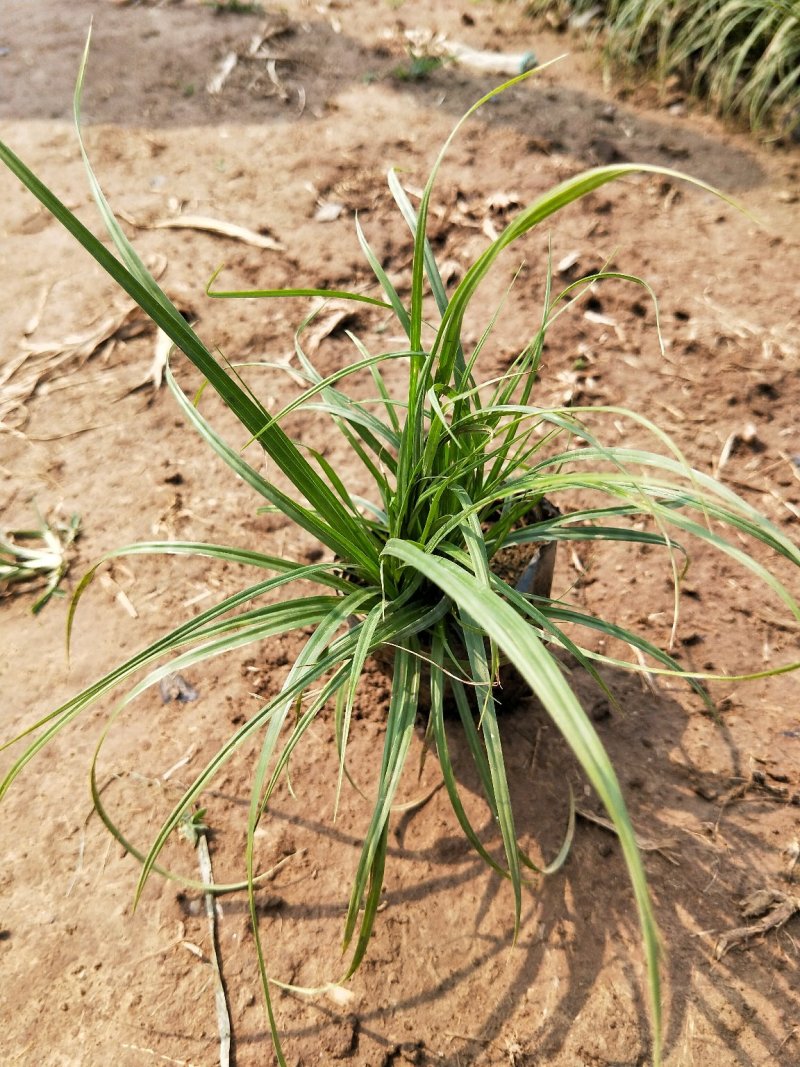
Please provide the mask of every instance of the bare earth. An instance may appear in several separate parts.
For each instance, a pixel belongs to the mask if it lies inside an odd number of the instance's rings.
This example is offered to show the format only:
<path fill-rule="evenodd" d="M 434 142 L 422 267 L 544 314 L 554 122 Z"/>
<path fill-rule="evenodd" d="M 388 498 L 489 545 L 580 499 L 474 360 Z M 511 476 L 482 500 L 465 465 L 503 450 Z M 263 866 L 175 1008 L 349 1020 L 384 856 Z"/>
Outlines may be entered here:
<path fill-rule="evenodd" d="M 204 285 L 222 262 L 226 286 L 357 286 L 368 282 L 352 223 L 354 210 L 392 273 L 409 269 L 410 240 L 387 195 L 384 172 L 392 164 L 417 189 L 456 118 L 498 79 L 452 64 L 415 83 L 392 74 L 406 60 L 402 31 L 424 29 L 479 48 L 570 57 L 481 111 L 453 146 L 436 197 L 433 237 L 456 277 L 515 207 L 580 168 L 621 158 L 678 167 L 714 184 L 747 206 L 759 223 L 697 189 L 654 176 L 626 180 L 569 210 L 525 244 L 525 265 L 485 359 L 487 377 L 527 340 L 540 315 L 548 239 L 556 265 L 575 251 L 573 276 L 605 265 L 646 278 L 658 294 L 667 352 L 659 353 L 652 304 L 643 289 L 621 283 L 602 288 L 553 328 L 537 400 L 632 406 L 670 432 L 695 467 L 714 472 L 796 538 L 800 527 L 799 151 L 760 144 L 651 91 L 609 89 L 575 41 L 534 31 L 520 4 L 290 0 L 268 17 L 267 59 L 241 59 L 216 97 L 205 86 L 229 51 L 245 52 L 265 17 L 214 13 L 203 5 L 3 0 L 0 33 L 0 134 L 84 220 L 99 229 L 71 126 L 71 90 L 91 14 L 96 23 L 85 96 L 86 143 L 105 191 L 143 255 L 159 263 L 165 289 L 199 320 L 200 334 L 232 359 L 287 359 L 305 305 L 208 301 Z M 395 820 L 382 909 L 372 947 L 346 1001 L 274 991 L 289 1065 L 634 1067 L 649 1062 L 649 1035 L 635 909 L 615 838 L 599 824 L 580 818 L 568 865 L 525 895 L 520 936 L 512 948 L 512 894 L 464 842 L 443 791 Z M 800 834 L 800 721 L 796 677 L 713 685 L 723 722 L 715 724 L 685 689 L 608 672 L 625 714 L 611 713 L 578 671 L 573 682 L 614 757 L 642 843 L 667 954 L 668 1067 L 757 1067 L 800 1062 L 798 917 L 715 958 L 719 937 L 744 924 L 740 903 L 760 889 L 800 895 L 790 876 Z M 41 512 L 83 517 L 68 589 L 108 549 L 153 537 L 210 540 L 316 559 L 316 545 L 269 515 L 184 426 L 168 391 L 147 384 L 155 334 L 132 315 L 112 342 L 66 347 L 127 310 L 123 298 L 7 172 L 0 173 L 0 402 L 0 502 L 4 527 L 26 527 Z M 110 706 L 107 701 L 66 730 L 23 774 L 2 806 L 0 1062 L 46 1067 L 219 1064 L 209 932 L 201 896 L 154 876 L 133 912 L 138 865 L 92 815 L 86 772 Z M 69 670 L 64 655 L 65 598 L 33 617 L 27 595 L 0 603 L 1 734 L 8 738 L 178 621 L 240 587 L 250 575 L 201 561 L 143 556 L 108 566 L 79 609 Z M 351 789 L 332 823 L 336 762 L 331 723 L 323 716 L 293 763 L 293 795 L 284 787 L 257 841 L 261 868 L 284 862 L 258 900 L 273 975 L 312 988 L 341 977 L 341 927 L 369 806 Z M 301 636 L 205 664 L 189 676 L 200 700 L 165 704 L 152 689 L 122 714 L 100 756 L 102 798 L 136 847 L 145 847 L 178 795 L 230 731 L 274 692 Z M 677 651 L 685 664 L 733 674 L 798 660 L 798 626 L 753 577 L 722 558 L 698 552 L 689 575 Z M 502 721 L 523 842 L 545 860 L 560 847 L 569 779 L 585 812 L 601 813 L 541 709 L 525 700 Z M 555 589 L 667 645 L 671 582 L 660 557 L 561 552 Z M 231 1010 L 236 1067 L 272 1064 L 244 894 L 222 897 L 218 918 L 219 956 Z M 205 799 L 215 879 L 240 879 L 253 751 L 239 755 Z M 366 792 L 381 743 L 387 684 L 368 675 L 355 724 L 350 763 Z M 179 212 L 220 218 L 269 235 L 285 249 L 274 252 L 198 231 L 151 228 Z M 455 730 L 453 751 L 467 803 L 490 848 L 499 845 Z M 307 422 L 293 429 L 337 464 L 348 462 L 325 426 Z M 321 341 L 317 359 L 326 372 L 353 356 L 342 332 Z M 402 799 L 425 797 L 438 782 L 432 758 L 417 779 L 414 753 Z M 291 381 L 264 370 L 252 379 L 273 405 L 292 395 Z M 189 877 L 200 878 L 191 846 L 176 840 L 165 859 Z M 520 261 L 512 256 L 482 297 L 489 314 Z M 361 312 L 351 324 L 369 344 L 382 345 L 380 316 Z M 645 443 L 646 431 L 621 422 L 615 438 Z M 230 422 L 210 396 L 203 409 L 224 429 Z M 314 218 L 320 203 L 343 206 L 333 222 Z M 178 378 L 190 389 L 197 375 L 177 359 Z M 796 591 L 798 579 L 767 559 Z"/>

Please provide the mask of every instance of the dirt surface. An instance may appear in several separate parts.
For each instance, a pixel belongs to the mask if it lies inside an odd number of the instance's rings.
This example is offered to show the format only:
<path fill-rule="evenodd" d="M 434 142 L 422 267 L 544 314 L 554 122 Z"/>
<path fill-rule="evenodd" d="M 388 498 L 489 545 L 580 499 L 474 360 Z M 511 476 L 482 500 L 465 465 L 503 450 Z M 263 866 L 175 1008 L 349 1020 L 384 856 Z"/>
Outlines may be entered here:
<path fill-rule="evenodd" d="M 607 87 L 573 41 L 536 32 L 518 4 L 289 2 L 265 16 L 217 14 L 204 5 L 3 0 L 0 22 L 0 134 L 82 218 L 100 231 L 70 124 L 71 90 L 90 16 L 96 20 L 85 98 L 86 142 L 106 194 L 172 297 L 198 319 L 201 335 L 233 359 L 286 359 L 304 305 L 207 301 L 203 287 L 222 262 L 226 286 L 357 286 L 369 282 L 353 228 L 353 210 L 393 274 L 409 269 L 410 241 L 385 189 L 390 164 L 416 189 L 457 117 L 498 79 L 450 64 L 415 82 L 394 73 L 408 64 L 403 31 L 420 29 L 481 48 L 567 59 L 483 110 L 453 145 L 435 200 L 433 238 L 456 278 L 514 206 L 584 167 L 621 158 L 683 168 L 744 203 L 760 224 L 702 191 L 656 176 L 627 179 L 568 210 L 504 264 L 481 298 L 483 314 L 494 308 L 524 252 L 525 265 L 486 356 L 487 372 L 505 365 L 539 321 L 548 241 L 555 265 L 577 253 L 561 280 L 605 265 L 644 277 L 658 293 L 666 351 L 659 353 L 652 302 L 640 287 L 604 286 L 552 329 L 537 401 L 631 406 L 669 431 L 695 467 L 714 472 L 796 538 L 800 511 L 799 151 L 759 144 L 650 91 Z M 615 837 L 581 817 L 567 867 L 525 893 L 521 934 L 512 948 L 512 893 L 467 847 L 442 790 L 394 821 L 383 903 L 372 946 L 346 1000 L 274 992 L 289 1064 L 630 1067 L 648 1062 L 649 1040 L 635 909 Z M 722 716 L 717 725 L 684 689 L 608 672 L 622 710 L 612 710 L 578 670 L 572 679 L 614 758 L 642 841 L 667 954 L 668 1066 L 756 1067 L 800 1061 L 798 918 L 715 959 L 719 937 L 745 923 L 740 902 L 760 889 L 800 895 L 790 873 L 800 834 L 800 717 L 795 676 L 713 686 Z M 148 384 L 155 334 L 131 315 L 108 343 L 68 344 L 127 311 L 122 296 L 5 171 L 0 174 L 0 401 L 0 502 L 4 527 L 29 527 L 36 511 L 83 518 L 68 588 L 107 550 L 156 536 L 225 542 L 314 560 L 317 546 L 268 514 L 186 428 L 168 391 Z M 3 803 L 0 913 L 4 1064 L 210 1067 L 219 1060 L 209 933 L 201 896 L 154 877 L 133 911 L 138 865 L 92 816 L 86 771 L 110 706 L 106 701 L 62 733 L 22 775 Z M 169 627 L 250 579 L 235 568 L 184 559 L 145 557 L 114 562 L 79 608 L 69 671 L 64 656 L 65 599 L 32 616 L 26 595 L 0 601 L 2 736 L 11 736 Z M 336 761 L 331 722 L 322 716 L 293 762 L 293 794 L 283 788 L 257 842 L 261 868 L 282 864 L 258 900 L 273 975 L 310 988 L 341 977 L 341 927 L 369 806 L 350 790 L 333 824 Z M 150 689 L 118 719 L 100 756 L 102 796 L 134 845 L 145 847 L 178 794 L 231 730 L 273 693 L 300 641 L 298 636 L 199 666 L 189 675 L 199 700 L 165 703 Z M 685 664 L 722 672 L 756 671 L 798 659 L 798 629 L 774 597 L 731 560 L 698 551 L 688 580 L 677 651 Z M 557 852 L 566 820 L 568 779 L 584 811 L 601 812 L 555 732 L 533 701 L 521 701 L 502 721 L 522 840 L 536 857 Z M 555 590 L 667 645 L 671 584 L 660 558 L 642 551 L 559 553 Z M 217 930 L 237 1067 L 272 1064 L 244 895 L 221 898 Z M 205 798 L 216 880 L 240 878 L 253 751 L 241 752 Z M 358 705 L 350 764 L 368 794 L 386 707 L 386 681 L 369 673 Z M 271 236 L 285 250 L 273 252 L 207 233 L 151 227 L 179 213 L 213 216 Z M 500 845 L 455 729 L 452 753 L 468 807 L 492 850 Z M 325 427 L 305 422 L 294 430 L 337 465 L 347 461 Z M 424 797 L 438 782 L 433 758 L 417 780 L 413 753 L 402 799 Z M 341 332 L 320 343 L 321 370 L 352 357 Z M 256 385 L 273 405 L 292 394 L 284 377 L 260 371 Z M 175 841 L 165 859 L 189 877 L 200 877 L 190 845 Z M 243 55 L 217 96 L 205 86 L 231 50 Z M 368 344 L 380 341 L 381 318 L 360 312 L 354 325 Z M 611 438 L 646 442 L 645 430 L 621 422 Z M 267 33 L 264 58 L 245 58 L 253 34 Z M 210 396 L 204 410 L 224 430 L 230 423 Z M 333 222 L 315 218 L 320 204 L 342 205 Z M 177 377 L 189 389 L 197 375 L 178 361 Z M 797 593 L 798 579 L 764 556 Z"/>

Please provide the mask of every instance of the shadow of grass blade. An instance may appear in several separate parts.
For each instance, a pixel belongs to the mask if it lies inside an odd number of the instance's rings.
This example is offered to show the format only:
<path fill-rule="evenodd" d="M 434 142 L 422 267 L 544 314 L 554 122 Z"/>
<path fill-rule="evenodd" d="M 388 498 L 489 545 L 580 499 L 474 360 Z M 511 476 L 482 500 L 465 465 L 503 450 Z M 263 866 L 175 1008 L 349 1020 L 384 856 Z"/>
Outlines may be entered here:
<path fill-rule="evenodd" d="M 503 868 L 485 848 L 469 819 L 461 801 L 455 774 L 449 753 L 444 717 L 444 674 L 440 669 L 431 672 L 431 709 L 430 714 L 431 730 L 446 790 L 458 822 L 471 845 L 488 866 L 504 877 L 509 877 L 509 872 Z M 433 638 L 431 648 L 431 661 L 437 665 L 444 661 L 444 644 L 441 633 L 438 629 Z M 479 744 L 473 753 L 480 773 L 483 769 L 481 763 L 486 761 L 483 750 Z M 485 788 L 489 775 L 487 766 L 481 778 Z M 474 728 L 470 708 L 465 712 L 469 722 Z M 462 686 L 459 693 L 466 702 Z"/>
<path fill-rule="evenodd" d="M 273 590 L 300 577 L 324 574 L 325 566 L 311 565 L 303 568 L 292 568 L 289 572 L 238 593 L 175 629 L 123 663 L 83 691 L 0 746 L 0 750 L 11 747 L 38 730 L 44 730 L 16 759 L 0 783 L 0 801 L 27 763 L 67 725 L 102 696 L 113 691 L 128 677 L 154 664 L 166 655 L 202 634 L 208 637 L 214 633 L 207 625 L 241 604 Z M 195 553 L 193 543 L 180 545 L 168 544 L 167 548 L 148 546 L 135 546 L 112 553 L 107 558 L 150 551 L 184 552 L 191 555 L 200 554 L 225 558 L 225 550 L 215 546 L 199 546 L 207 551 Z M 313 621 L 318 613 L 315 607 L 311 606 L 311 614 L 307 619 L 302 609 L 302 601 L 296 601 L 288 606 L 283 629 L 304 624 L 295 620 Z M 149 684 L 153 684 L 171 669 L 162 669 L 160 674 L 151 677 Z M 89 583 L 96 567 L 83 579 L 83 589 Z M 328 610 L 336 598 L 326 597 Z M 136 689 L 137 694 L 147 687 L 140 684 Z M 276 605 L 285 612 L 288 605 Z M 240 644 L 255 639 L 252 635 Z M 80 586 L 76 596 L 83 592 Z M 208 650 L 206 658 L 213 653 Z"/>
<path fill-rule="evenodd" d="M 413 638 L 408 649 L 399 646 L 395 652 L 393 682 L 375 804 L 353 884 L 343 938 L 343 951 L 347 951 L 358 926 L 358 935 L 352 959 L 346 971 L 345 979 L 355 973 L 365 953 L 374 923 L 379 901 L 387 848 L 389 817 L 411 742 L 417 710 L 420 675 L 420 662 Z"/>
<path fill-rule="evenodd" d="M 654 1061 L 660 1062 L 661 1038 L 660 951 L 659 937 L 641 858 L 616 774 L 594 728 L 561 674 L 558 665 L 532 630 L 507 603 L 490 590 L 484 588 L 465 570 L 449 560 L 429 555 L 417 545 L 392 538 L 383 552 L 398 559 L 425 575 L 472 618 L 479 618 L 483 629 L 497 644 L 536 693 L 584 769 L 615 825 L 628 869 L 638 909 L 647 963 L 653 1029 Z"/>

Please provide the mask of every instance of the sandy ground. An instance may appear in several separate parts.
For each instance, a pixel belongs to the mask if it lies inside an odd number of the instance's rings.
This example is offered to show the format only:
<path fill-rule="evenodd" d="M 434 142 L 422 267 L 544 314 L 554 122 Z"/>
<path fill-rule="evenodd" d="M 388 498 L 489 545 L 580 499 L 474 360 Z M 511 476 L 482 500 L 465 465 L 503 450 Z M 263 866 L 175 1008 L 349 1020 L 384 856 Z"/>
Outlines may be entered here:
<path fill-rule="evenodd" d="M 387 267 L 400 275 L 410 264 L 410 240 L 385 188 L 388 165 L 418 188 L 454 120 L 497 79 L 450 64 L 419 80 L 407 80 L 406 30 L 504 52 L 569 57 L 482 111 L 453 146 L 436 195 L 432 237 L 456 277 L 510 210 L 579 168 L 624 158 L 682 168 L 744 203 L 753 217 L 684 184 L 652 176 L 625 180 L 570 209 L 524 244 L 525 265 L 486 359 L 506 363 L 539 317 L 547 250 L 584 274 L 605 264 L 646 278 L 659 295 L 666 352 L 658 351 L 651 301 L 632 285 L 606 286 L 551 331 L 538 401 L 632 406 L 670 431 L 692 464 L 721 478 L 794 536 L 800 513 L 798 152 L 728 130 L 672 97 L 629 86 L 607 86 L 573 40 L 536 31 L 519 4 L 288 2 L 267 15 L 221 14 L 201 5 L 3 0 L 0 25 L 0 134 L 81 218 L 100 231 L 70 125 L 71 91 L 90 16 L 96 21 L 85 99 L 86 143 L 108 197 L 170 294 L 199 321 L 201 335 L 231 358 L 286 358 L 304 305 L 207 301 L 203 287 L 221 262 L 232 286 L 355 286 L 368 282 L 352 223 L 355 209 Z M 631 1067 L 649 1062 L 642 959 L 631 894 L 614 836 L 581 818 L 567 867 L 525 894 L 521 934 L 512 948 L 512 896 L 463 841 L 443 790 L 394 822 L 384 899 L 372 947 L 346 1002 L 275 992 L 289 1064 Z M 763 888 L 798 894 L 790 872 L 799 834 L 800 720 L 793 676 L 713 686 L 722 721 L 715 724 L 684 689 L 608 673 L 623 710 L 611 712 L 578 671 L 573 682 L 615 759 L 640 836 L 667 950 L 668 1067 L 791 1065 L 800 1057 L 797 919 L 716 959 L 719 936 L 743 923 L 741 901 Z M 0 502 L 4 527 L 28 527 L 36 513 L 82 516 L 68 587 L 114 546 L 155 537 L 220 541 L 314 560 L 317 546 L 270 515 L 191 434 L 167 391 L 148 384 L 155 339 L 84 254 L 6 172 L 0 174 Z M 4 1065 L 211 1065 L 219 1062 L 209 930 L 199 895 L 154 876 L 133 912 L 138 864 L 93 817 L 86 772 L 111 704 L 85 713 L 27 768 L 3 802 L 0 916 Z M 27 594 L 0 601 L 1 735 L 10 737 L 179 620 L 242 586 L 248 575 L 200 560 L 144 557 L 113 562 L 80 605 L 69 670 L 64 656 L 65 599 L 32 616 Z M 323 715 L 293 765 L 294 794 L 283 788 L 258 841 L 259 863 L 280 868 L 258 899 L 272 972 L 282 981 L 314 987 L 341 976 L 341 927 L 369 806 L 351 791 L 332 823 L 336 768 L 332 723 Z M 201 699 L 179 706 L 149 691 L 119 718 L 100 756 L 103 800 L 135 846 L 145 847 L 177 795 L 232 729 L 276 688 L 301 638 L 286 638 L 198 667 L 190 678 Z M 733 674 L 798 660 L 798 626 L 752 576 L 702 551 L 692 562 L 677 651 L 687 665 Z M 521 701 L 502 723 L 523 842 L 538 856 L 553 855 L 564 829 L 567 778 L 588 811 L 599 811 L 553 728 L 533 701 Z M 621 555 L 561 552 L 555 589 L 665 645 L 669 636 L 670 576 L 648 552 Z M 222 897 L 216 926 L 237 1067 L 272 1063 L 243 895 Z M 216 880 L 240 878 L 253 752 L 241 752 L 205 798 Z M 358 706 L 351 759 L 367 792 L 386 710 L 386 681 L 370 670 Z M 214 216 L 273 237 L 277 252 L 206 233 L 153 227 L 178 213 Z M 452 753 L 470 811 L 492 849 L 499 844 L 456 731 Z M 305 421 L 295 432 L 338 464 L 349 462 L 324 426 Z M 433 759 L 403 784 L 403 799 L 422 797 L 438 783 Z M 323 371 L 351 357 L 341 332 L 319 345 Z M 174 869 L 199 878 L 191 847 L 177 840 L 165 853 Z M 292 394 L 290 382 L 262 372 L 257 387 L 275 404 Z M 218 96 L 205 87 L 230 51 L 241 56 Z M 520 260 L 488 286 L 479 312 L 491 310 Z M 381 318 L 363 311 L 354 323 L 366 341 L 379 337 Z M 245 58 L 253 34 L 267 34 L 266 59 Z M 205 411 L 225 430 L 225 413 L 208 397 Z M 179 360 L 175 372 L 188 389 L 197 376 Z M 764 557 L 797 593 L 798 578 Z M 635 444 L 644 433 L 626 424 L 617 431 Z M 317 212 L 332 203 L 342 210 L 326 223 Z"/>

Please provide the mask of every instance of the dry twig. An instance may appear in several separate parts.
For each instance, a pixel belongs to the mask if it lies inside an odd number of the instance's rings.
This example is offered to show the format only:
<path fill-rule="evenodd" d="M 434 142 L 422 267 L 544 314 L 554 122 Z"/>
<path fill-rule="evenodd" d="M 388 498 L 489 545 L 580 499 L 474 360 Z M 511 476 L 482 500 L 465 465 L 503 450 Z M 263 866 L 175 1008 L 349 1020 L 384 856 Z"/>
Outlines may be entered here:
<path fill-rule="evenodd" d="M 215 1004 L 220 1045 L 220 1067 L 230 1067 L 231 1031 L 230 1017 L 221 972 L 217 947 L 217 931 L 216 927 L 217 907 L 213 891 L 205 891 L 204 896 L 205 909 L 208 922 L 210 949 L 210 960 L 214 974 Z M 208 828 L 202 820 L 206 809 L 199 809 L 192 813 L 186 812 L 180 826 L 181 833 L 196 848 L 202 881 L 208 887 L 214 886 L 214 879 L 207 839 Z M 192 952 L 197 948 L 190 943 L 183 940 L 182 944 Z"/>
<path fill-rule="evenodd" d="M 742 913 L 745 919 L 761 916 L 757 921 L 749 925 L 734 929 L 718 938 L 714 953 L 716 959 L 721 959 L 732 947 L 782 927 L 800 910 L 800 898 L 776 889 L 764 889 L 755 892 L 740 902 Z"/>
<path fill-rule="evenodd" d="M 679 866 L 679 861 L 668 851 L 677 847 L 678 843 L 676 838 L 653 839 L 644 837 L 636 832 L 635 837 L 637 847 L 642 851 L 654 851 L 659 853 L 672 865 Z M 576 808 L 576 815 L 583 819 L 596 825 L 616 835 L 618 831 L 612 822 L 585 809 Z"/>

